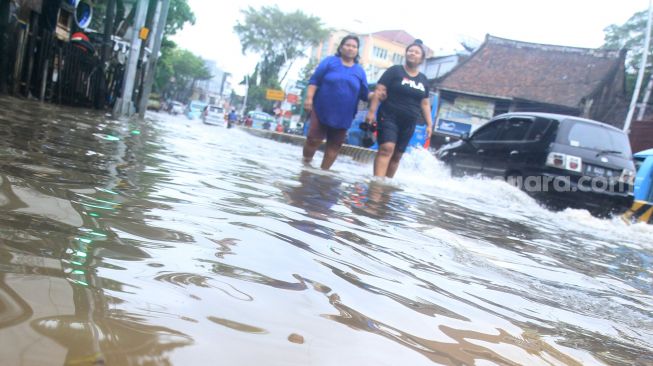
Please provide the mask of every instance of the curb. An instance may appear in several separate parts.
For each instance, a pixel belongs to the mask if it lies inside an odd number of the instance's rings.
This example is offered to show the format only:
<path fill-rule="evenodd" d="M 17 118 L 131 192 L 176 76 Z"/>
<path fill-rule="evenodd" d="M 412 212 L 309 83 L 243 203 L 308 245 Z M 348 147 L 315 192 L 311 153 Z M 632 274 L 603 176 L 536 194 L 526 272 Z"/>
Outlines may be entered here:
<path fill-rule="evenodd" d="M 236 126 L 240 129 L 258 137 L 262 137 L 276 141 L 285 143 L 289 143 L 294 145 L 303 146 L 306 140 L 304 136 L 282 133 L 266 130 L 257 129 L 246 127 Z M 356 161 L 365 163 L 373 161 L 376 154 L 376 150 L 369 149 L 358 146 L 344 144 L 340 150 L 340 154 L 349 156 Z M 324 143 L 320 146 L 320 150 L 323 151 Z"/>

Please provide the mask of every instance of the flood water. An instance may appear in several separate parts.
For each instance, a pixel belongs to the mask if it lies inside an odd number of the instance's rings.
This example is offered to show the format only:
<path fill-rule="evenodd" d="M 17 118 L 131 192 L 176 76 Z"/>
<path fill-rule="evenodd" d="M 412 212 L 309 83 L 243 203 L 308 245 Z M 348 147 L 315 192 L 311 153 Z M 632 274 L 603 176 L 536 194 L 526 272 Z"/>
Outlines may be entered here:
<path fill-rule="evenodd" d="M 301 166 L 301 147 L 259 138 L 237 129 L 229 130 L 163 114 L 152 114 L 144 121 L 115 120 L 98 113 L 0 97 L 0 365 L 502 365 L 653 365 L 653 227 L 644 225 L 627 226 L 618 219 L 602 220 L 578 210 L 548 212 L 521 192 L 501 182 L 471 178 L 455 179 L 426 151 L 415 151 L 405 158 L 394 182 L 388 184 L 371 181 L 371 166 L 341 156 L 330 174 Z"/>

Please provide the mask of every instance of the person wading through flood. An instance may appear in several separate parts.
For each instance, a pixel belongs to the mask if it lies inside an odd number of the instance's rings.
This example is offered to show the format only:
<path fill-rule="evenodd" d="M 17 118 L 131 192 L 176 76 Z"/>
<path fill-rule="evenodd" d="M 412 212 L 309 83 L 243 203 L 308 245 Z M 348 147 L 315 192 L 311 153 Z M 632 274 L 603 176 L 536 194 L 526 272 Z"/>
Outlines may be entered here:
<path fill-rule="evenodd" d="M 359 100 L 367 101 L 370 95 L 366 75 L 363 69 L 358 63 L 359 40 L 356 36 L 348 35 L 342 39 L 335 55 L 327 57 L 320 63 L 310 79 L 304 107 L 310 114 L 310 125 L 303 151 L 303 161 L 307 164 L 311 162 L 316 151 L 326 136 L 326 147 L 321 166 L 323 170 L 328 170 L 336 159 L 340 149 L 345 140 L 347 131 L 352 124 Z"/>
<path fill-rule="evenodd" d="M 371 98 L 369 110 L 365 119 L 365 123 L 373 124 L 375 117 L 375 112 L 381 101 L 383 102 L 378 113 L 377 140 L 379 147 L 374 163 L 374 176 L 393 178 L 402 157 L 415 130 L 418 121 L 422 116 L 426 122 L 426 141 L 430 140 L 432 128 L 431 111 L 427 77 L 417 69 L 424 62 L 426 54 L 421 40 L 417 40 L 406 48 L 405 65 L 395 65 L 385 71 L 379 80 Z"/>

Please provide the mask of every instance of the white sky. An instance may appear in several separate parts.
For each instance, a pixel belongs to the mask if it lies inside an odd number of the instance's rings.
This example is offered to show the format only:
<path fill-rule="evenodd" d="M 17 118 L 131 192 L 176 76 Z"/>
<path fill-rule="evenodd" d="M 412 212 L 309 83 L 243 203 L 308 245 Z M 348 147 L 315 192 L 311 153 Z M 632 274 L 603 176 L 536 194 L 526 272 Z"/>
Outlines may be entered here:
<path fill-rule="evenodd" d="M 194 26 L 187 26 L 173 38 L 181 47 L 186 48 L 206 59 L 215 60 L 221 68 L 234 76 L 232 81 L 235 85 L 248 73 L 252 72 L 257 60 L 257 55 L 243 55 L 238 37 L 232 30 L 236 22 L 243 19 L 240 10 L 251 6 L 257 8 L 277 4 L 284 13 L 300 9 L 305 13 L 319 16 L 326 27 L 348 29 L 355 32 L 366 33 L 392 29 L 402 29 L 421 39 L 438 54 L 446 54 L 459 48 L 460 39 L 472 39 L 481 42 L 487 33 L 495 36 L 528 42 L 593 48 L 602 46 L 605 27 L 612 24 L 623 25 L 635 12 L 647 9 L 649 1 L 643 0 L 471 0 L 430 1 L 342 0 L 313 1 L 283 0 L 272 1 L 258 0 L 188 0 L 198 20 Z M 288 77 L 296 77 L 295 67 Z"/>

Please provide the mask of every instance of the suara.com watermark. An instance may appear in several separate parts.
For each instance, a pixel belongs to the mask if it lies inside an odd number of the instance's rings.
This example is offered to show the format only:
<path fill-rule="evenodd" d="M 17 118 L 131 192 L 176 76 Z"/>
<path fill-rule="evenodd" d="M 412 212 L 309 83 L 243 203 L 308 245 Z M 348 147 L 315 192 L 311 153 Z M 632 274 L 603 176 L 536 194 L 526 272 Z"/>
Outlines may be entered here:
<path fill-rule="evenodd" d="M 566 192 L 584 192 L 607 193 L 624 193 L 631 190 L 631 186 L 625 182 L 615 178 L 597 177 L 583 176 L 579 177 L 563 176 L 548 176 L 521 176 L 495 177 L 495 179 L 507 181 L 510 184 L 520 189 L 530 193 L 551 192 L 563 193 Z"/>

